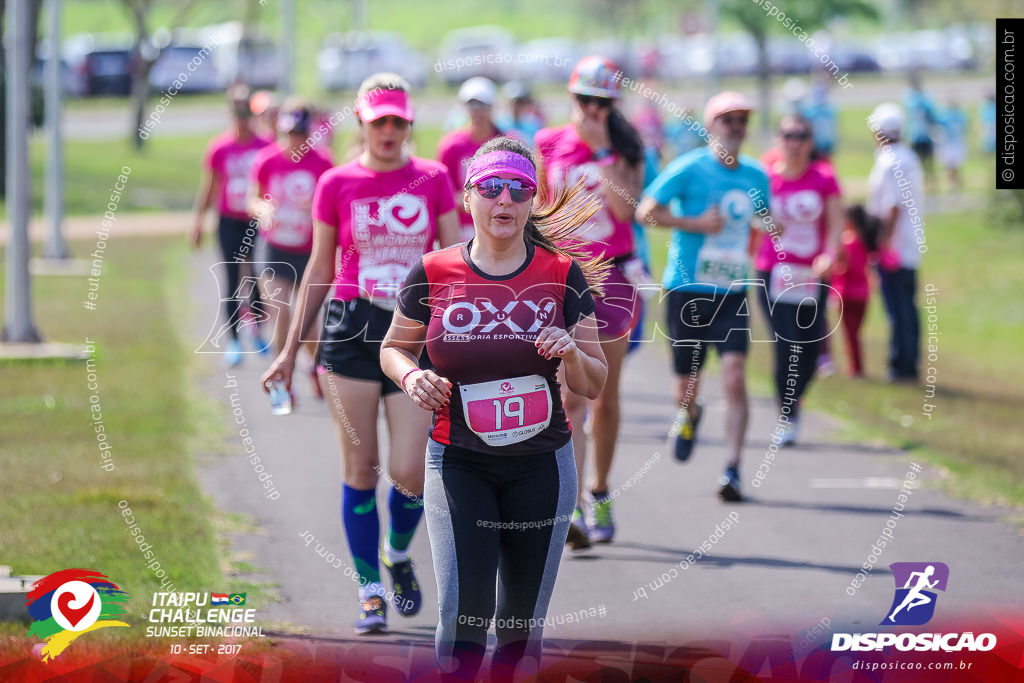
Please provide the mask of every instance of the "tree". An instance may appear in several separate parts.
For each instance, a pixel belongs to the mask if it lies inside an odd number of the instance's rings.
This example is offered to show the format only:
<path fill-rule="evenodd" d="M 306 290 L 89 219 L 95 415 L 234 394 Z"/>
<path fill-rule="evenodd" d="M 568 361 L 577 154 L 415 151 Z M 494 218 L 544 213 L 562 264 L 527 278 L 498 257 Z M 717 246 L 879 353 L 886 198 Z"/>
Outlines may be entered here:
<path fill-rule="evenodd" d="M 790 0 L 775 8 L 785 12 L 785 19 L 780 21 L 780 15 L 769 16 L 769 11 L 751 0 L 724 0 L 721 6 L 723 13 L 733 18 L 753 37 L 757 46 L 759 63 L 758 77 L 760 108 L 759 112 L 762 134 L 768 136 L 771 125 L 771 66 L 767 49 L 768 35 L 792 29 L 795 41 L 797 35 L 808 35 L 824 27 L 832 20 L 841 16 L 860 16 L 877 20 L 879 16 L 877 8 L 866 0 Z"/>
<path fill-rule="evenodd" d="M 3 40 L 5 34 L 4 21 L 6 6 L 5 0 L 0 0 L 0 158 L 5 160 L 7 151 L 6 144 L 6 52 Z M 29 4 L 29 14 L 30 56 L 34 59 L 37 44 L 39 19 L 44 0 L 31 0 Z M 4 197 L 6 192 L 6 163 L 0 163 L 0 197 Z"/>
<path fill-rule="evenodd" d="M 132 135 L 136 149 L 141 149 L 145 140 L 139 133 L 144 121 L 149 90 L 149 76 L 152 68 L 159 58 L 163 47 L 154 44 L 148 23 L 155 0 L 122 0 L 123 4 L 130 14 L 133 26 L 134 36 L 131 61 L 132 79 L 131 89 L 135 123 Z M 170 24 L 172 30 L 182 25 L 186 17 L 197 4 L 199 0 L 183 0 L 178 3 L 177 13 Z"/>

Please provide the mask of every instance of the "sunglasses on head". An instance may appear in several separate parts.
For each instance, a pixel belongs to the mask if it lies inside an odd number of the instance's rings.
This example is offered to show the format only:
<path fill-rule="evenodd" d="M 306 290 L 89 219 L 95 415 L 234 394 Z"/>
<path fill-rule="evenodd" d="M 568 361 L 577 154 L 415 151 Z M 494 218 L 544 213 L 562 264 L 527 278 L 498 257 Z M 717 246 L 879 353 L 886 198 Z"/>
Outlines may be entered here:
<path fill-rule="evenodd" d="M 612 106 L 612 100 L 609 98 L 586 95 L 576 95 L 576 99 L 579 104 L 584 107 L 595 104 L 600 108 L 608 108 Z"/>
<path fill-rule="evenodd" d="M 511 180 L 492 177 L 479 182 L 475 186 L 482 197 L 489 199 L 495 199 L 501 195 L 505 187 L 508 187 L 510 196 L 513 202 L 520 203 L 526 202 L 533 198 L 536 192 L 536 188 L 529 184 L 519 180 Z"/>
<path fill-rule="evenodd" d="M 790 141 L 805 141 L 811 138 L 810 132 L 804 131 L 788 131 L 780 133 L 780 135 L 783 140 Z"/>

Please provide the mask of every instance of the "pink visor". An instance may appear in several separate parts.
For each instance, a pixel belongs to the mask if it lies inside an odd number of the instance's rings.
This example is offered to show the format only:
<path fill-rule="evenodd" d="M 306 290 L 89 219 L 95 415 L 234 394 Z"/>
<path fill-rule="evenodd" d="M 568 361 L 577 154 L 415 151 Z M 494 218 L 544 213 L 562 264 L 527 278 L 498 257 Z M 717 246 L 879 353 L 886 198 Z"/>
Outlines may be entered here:
<path fill-rule="evenodd" d="M 534 166 L 526 157 L 513 152 L 502 150 L 497 150 L 485 154 L 475 159 L 467 170 L 466 177 L 468 185 L 474 185 L 489 178 L 507 174 L 528 182 L 533 186 L 537 187 L 536 172 Z"/>
<path fill-rule="evenodd" d="M 356 105 L 357 113 L 364 122 L 371 122 L 388 115 L 396 116 L 411 122 L 413 121 L 413 109 L 408 94 L 404 91 L 375 88 L 358 98 Z"/>

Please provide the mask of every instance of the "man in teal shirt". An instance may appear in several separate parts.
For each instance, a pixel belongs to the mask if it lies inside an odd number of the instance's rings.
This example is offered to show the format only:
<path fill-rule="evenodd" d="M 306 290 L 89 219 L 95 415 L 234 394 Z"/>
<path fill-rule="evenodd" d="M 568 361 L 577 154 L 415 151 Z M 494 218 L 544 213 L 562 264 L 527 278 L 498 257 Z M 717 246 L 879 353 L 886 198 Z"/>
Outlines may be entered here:
<path fill-rule="evenodd" d="M 679 412 L 674 426 L 676 458 L 684 462 L 690 457 L 702 409 L 695 399 L 708 343 L 714 343 L 720 356 L 727 407 L 726 426 L 729 454 L 718 495 L 727 502 L 741 502 L 739 468 L 749 412 L 745 380 L 745 364 L 749 343 L 749 316 L 744 285 L 748 277 L 751 231 L 768 211 L 769 179 L 758 162 L 739 153 L 753 108 L 740 93 L 724 92 L 709 99 L 704 118 L 710 138 L 709 146 L 688 152 L 670 163 L 647 189 L 637 211 L 638 221 L 673 228 L 663 283 L 667 293 L 668 332 L 671 339 Z"/>

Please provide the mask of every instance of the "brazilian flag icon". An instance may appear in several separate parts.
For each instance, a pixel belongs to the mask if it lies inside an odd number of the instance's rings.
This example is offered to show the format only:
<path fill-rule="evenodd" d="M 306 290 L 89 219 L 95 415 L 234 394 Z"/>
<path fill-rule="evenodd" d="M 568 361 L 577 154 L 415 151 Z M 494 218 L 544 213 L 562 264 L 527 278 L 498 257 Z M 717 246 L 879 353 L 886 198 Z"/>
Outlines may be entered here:
<path fill-rule="evenodd" d="M 236 594 L 229 594 L 229 602 L 234 605 L 239 606 L 244 605 L 246 601 L 246 597 L 247 593 L 240 593 Z"/>

